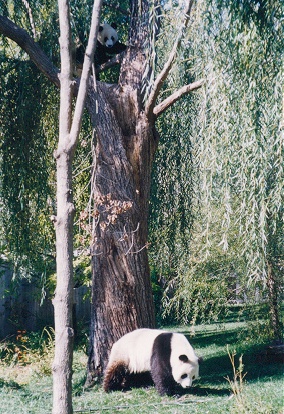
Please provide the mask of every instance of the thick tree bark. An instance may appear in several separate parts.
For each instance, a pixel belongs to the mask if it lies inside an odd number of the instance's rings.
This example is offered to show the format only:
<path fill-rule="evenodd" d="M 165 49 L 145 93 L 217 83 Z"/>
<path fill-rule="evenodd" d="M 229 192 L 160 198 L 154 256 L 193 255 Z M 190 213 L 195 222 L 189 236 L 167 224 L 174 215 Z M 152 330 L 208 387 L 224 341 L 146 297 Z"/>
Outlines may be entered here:
<path fill-rule="evenodd" d="M 92 260 L 93 267 L 92 294 L 92 315 L 87 383 L 91 384 L 102 375 L 112 343 L 126 333 L 139 327 L 154 327 L 155 323 L 153 302 L 147 252 L 147 235 L 148 204 L 150 192 L 150 176 L 152 168 L 153 157 L 157 146 L 158 138 L 154 128 L 143 115 L 136 90 L 126 86 L 109 86 L 98 82 L 98 95 L 93 91 L 89 92 L 88 108 L 93 122 L 96 126 L 96 160 L 93 185 L 95 206 Z M 95 99 L 98 99 L 99 113 L 95 113 Z"/>

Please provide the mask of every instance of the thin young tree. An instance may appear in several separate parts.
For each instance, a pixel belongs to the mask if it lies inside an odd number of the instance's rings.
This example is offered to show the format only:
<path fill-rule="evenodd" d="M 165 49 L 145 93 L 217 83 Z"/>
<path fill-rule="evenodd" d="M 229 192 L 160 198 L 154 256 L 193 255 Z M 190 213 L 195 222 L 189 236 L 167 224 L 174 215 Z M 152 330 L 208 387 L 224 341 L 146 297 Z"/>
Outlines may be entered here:
<path fill-rule="evenodd" d="M 99 24 L 100 9 L 102 1 L 98 0 L 94 2 L 93 13 L 89 41 L 84 62 L 82 75 L 78 91 L 74 114 L 72 114 L 72 103 L 74 92 L 71 31 L 69 0 L 58 0 L 58 7 L 59 12 L 61 69 L 59 73 L 40 48 L 26 32 L 15 25 L 4 16 L 0 16 L 1 33 L 18 43 L 30 56 L 42 72 L 60 88 L 59 136 L 57 149 L 54 154 L 57 167 L 57 214 L 54 218 L 56 233 L 56 248 L 57 280 L 54 300 L 55 328 L 55 355 L 53 365 L 53 413 L 60 414 L 72 413 L 72 375 L 73 341 L 74 334 L 72 317 L 73 299 L 73 228 L 74 210 L 72 184 L 72 162 L 78 139 L 86 97 L 89 77 L 94 55 Z"/>
<path fill-rule="evenodd" d="M 72 317 L 73 299 L 73 229 L 74 211 L 72 181 L 72 162 L 78 140 L 86 97 L 88 82 L 96 45 L 96 40 L 98 31 L 100 10 L 102 1 L 98 0 L 94 2 L 92 21 L 90 35 L 74 112 L 72 115 L 73 83 L 72 40 L 71 34 L 69 0 L 58 0 L 60 31 L 60 44 L 61 70 L 59 75 L 60 83 L 59 139 L 55 156 L 57 167 L 57 215 L 55 219 L 56 237 L 56 249 L 57 279 L 55 295 L 53 302 L 54 306 L 55 334 L 55 355 L 53 365 L 53 414 L 72 413 L 72 376 L 73 342 L 74 333 Z"/>

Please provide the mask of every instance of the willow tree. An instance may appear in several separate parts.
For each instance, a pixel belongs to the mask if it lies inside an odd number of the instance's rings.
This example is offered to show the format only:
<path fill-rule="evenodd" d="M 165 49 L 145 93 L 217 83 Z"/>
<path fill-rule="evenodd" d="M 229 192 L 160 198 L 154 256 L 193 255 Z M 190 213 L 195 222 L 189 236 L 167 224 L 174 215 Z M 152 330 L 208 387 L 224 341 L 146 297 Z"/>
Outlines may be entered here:
<path fill-rule="evenodd" d="M 153 327 L 155 323 L 153 301 L 147 252 L 150 182 L 153 160 L 160 139 L 155 127 L 156 118 L 179 99 L 202 85 L 202 80 L 187 85 L 161 102 L 157 103 L 160 92 L 171 69 L 190 17 L 193 1 L 188 2 L 186 7 L 181 13 L 181 22 L 175 43 L 159 74 L 153 79 L 154 60 L 150 52 L 156 37 L 159 24 L 159 8 L 155 7 L 151 9 L 148 1 L 130 1 L 131 23 L 128 42 L 130 46 L 122 59 L 118 84 L 110 85 L 98 82 L 97 89 L 89 89 L 88 102 L 87 106 L 96 129 L 96 161 L 93 174 L 94 215 L 92 257 L 93 268 L 92 289 L 92 314 L 88 368 L 88 384 L 102 375 L 112 343 L 124 334 L 136 328 L 148 326 Z M 97 115 L 95 111 L 96 99 L 99 107 Z M 148 56 L 144 50 L 150 51 Z"/>
<path fill-rule="evenodd" d="M 193 101 L 190 96 L 186 98 L 189 111 L 176 122 L 167 114 L 163 121 L 166 126 L 160 153 L 156 159 L 154 181 L 155 189 L 151 227 L 151 237 L 155 248 L 150 250 L 158 273 L 165 276 L 170 269 L 169 296 L 164 299 L 168 310 L 176 310 L 175 315 L 181 317 L 183 322 L 215 319 L 230 298 L 253 303 L 257 300 L 268 303 L 270 317 L 265 323 L 273 338 L 281 338 L 281 321 L 279 312 L 281 299 L 284 252 L 283 237 L 283 52 L 283 6 L 281 2 L 257 2 L 253 0 L 227 1 L 208 0 L 200 3 L 182 52 L 192 57 L 189 62 L 183 61 L 192 73 L 206 78 L 206 85 L 198 100 Z M 183 161 L 186 156 L 193 162 L 175 168 L 178 153 Z M 176 78 L 182 76 L 180 68 L 176 68 Z M 173 166 L 174 173 L 169 174 L 169 166 Z M 176 130 L 180 144 L 176 145 Z M 179 226 L 174 225 L 179 216 Z M 176 295 L 171 294 L 174 286 Z M 263 324 L 260 333 L 264 333 Z"/>
<path fill-rule="evenodd" d="M 54 161 L 50 155 L 54 149 L 54 142 L 53 131 L 58 130 L 57 111 L 58 97 L 54 87 L 37 69 L 24 52 L 16 44 L 1 35 L 0 40 L 0 88 L 1 92 L 0 117 L 0 124 L 1 146 L 0 151 L 1 187 L 0 191 L 1 205 L 1 226 L 3 230 L 3 235 L 1 248 L 14 266 L 14 273 L 20 276 L 26 275 L 31 277 L 42 272 L 44 280 L 49 268 L 54 268 L 54 230 L 48 214 L 53 214 L 53 206 L 51 202 L 54 194 L 53 187 L 54 180 L 49 171 L 53 171 Z M 53 6 L 49 10 L 49 17 L 41 26 L 41 36 L 45 38 L 46 45 L 51 53 L 54 51 L 50 39 L 45 37 L 48 25 L 52 25 L 54 14 Z M 26 9 L 23 2 L 19 2 L 12 18 L 17 21 L 21 19 L 24 28 L 30 27 L 29 19 L 25 18 Z M 8 15 L 8 2 L 0 2 L 0 14 Z M 38 40 L 38 31 L 31 35 Z M 32 280 L 41 284 L 39 277 Z"/>

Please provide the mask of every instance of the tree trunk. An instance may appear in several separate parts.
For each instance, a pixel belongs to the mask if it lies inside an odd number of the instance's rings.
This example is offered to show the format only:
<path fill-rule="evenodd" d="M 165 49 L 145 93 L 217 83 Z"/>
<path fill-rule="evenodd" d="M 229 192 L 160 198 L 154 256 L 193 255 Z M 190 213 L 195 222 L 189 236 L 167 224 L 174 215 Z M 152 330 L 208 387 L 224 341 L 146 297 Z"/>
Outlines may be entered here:
<path fill-rule="evenodd" d="M 92 248 L 92 307 L 87 385 L 91 384 L 102 376 L 112 344 L 126 333 L 137 328 L 155 326 L 154 308 L 147 252 L 148 218 L 151 173 L 154 154 L 157 147 L 158 139 L 153 120 L 146 117 L 143 106 L 142 75 L 145 69 L 145 54 L 143 50 L 147 35 L 148 1 L 144 0 L 140 2 L 130 1 L 131 23 L 129 39 L 130 46 L 122 62 L 118 86 L 97 82 L 97 91 L 90 87 L 87 105 L 95 131 L 95 162 L 93 174 L 94 218 Z"/>
<path fill-rule="evenodd" d="M 274 339 L 277 341 L 283 341 L 282 330 L 282 325 L 280 316 L 279 297 L 279 293 L 278 291 L 280 284 L 276 279 L 274 272 L 274 267 L 272 263 L 268 263 L 267 268 L 268 266 L 267 283 L 269 300 L 270 320 L 270 324 L 272 328 Z"/>
<path fill-rule="evenodd" d="M 93 8 L 91 30 L 84 62 L 81 80 L 73 116 L 72 115 L 73 84 L 72 69 L 72 51 L 69 0 L 58 0 L 60 31 L 60 55 L 61 59 L 59 135 L 58 147 L 55 156 L 57 163 L 57 216 L 55 221 L 56 229 L 56 251 L 57 281 L 54 301 L 55 329 L 55 353 L 53 365 L 53 414 L 72 414 L 72 378 L 73 344 L 74 334 L 72 317 L 73 303 L 73 229 L 74 211 L 72 181 L 72 162 L 78 139 L 85 102 L 90 70 L 94 54 L 99 24 L 99 17 L 102 0 L 95 0 Z"/>
<path fill-rule="evenodd" d="M 74 337 L 72 319 L 73 293 L 73 225 L 74 208 L 72 197 L 72 181 L 71 162 L 67 153 L 63 152 L 57 156 L 57 213 L 56 224 L 57 280 L 55 297 L 53 301 L 55 318 L 55 355 L 53 365 L 53 414 L 72 414 L 72 371 L 73 339 Z"/>
<path fill-rule="evenodd" d="M 105 367 L 112 344 L 124 334 L 139 327 L 154 327 L 155 323 L 153 301 L 147 252 L 147 234 L 148 204 L 150 192 L 150 178 L 154 153 L 157 145 L 158 138 L 153 126 L 149 124 L 142 112 L 136 90 L 127 86 L 123 87 L 98 83 L 98 95 L 93 90 L 89 92 L 88 108 L 91 115 L 92 122 L 96 127 L 96 162 L 94 166 L 93 185 L 95 210 L 94 215 L 92 258 L 93 271 L 92 286 L 92 313 L 87 385 L 90 385 L 101 376 Z M 98 99 L 98 114 L 94 113 Z"/>
<path fill-rule="evenodd" d="M 72 414 L 72 375 L 73 343 L 74 335 L 72 318 L 73 296 L 73 226 L 74 212 L 72 182 L 72 160 L 74 151 L 70 144 L 70 130 L 72 114 L 72 79 L 71 36 L 68 0 L 59 0 L 58 4 L 60 28 L 60 49 L 61 65 L 60 82 L 61 86 L 60 91 L 59 136 L 58 147 L 55 155 L 57 166 L 57 216 L 55 221 L 56 233 L 56 259 L 57 281 L 54 301 L 55 337 L 55 354 L 53 364 L 53 414 Z"/>

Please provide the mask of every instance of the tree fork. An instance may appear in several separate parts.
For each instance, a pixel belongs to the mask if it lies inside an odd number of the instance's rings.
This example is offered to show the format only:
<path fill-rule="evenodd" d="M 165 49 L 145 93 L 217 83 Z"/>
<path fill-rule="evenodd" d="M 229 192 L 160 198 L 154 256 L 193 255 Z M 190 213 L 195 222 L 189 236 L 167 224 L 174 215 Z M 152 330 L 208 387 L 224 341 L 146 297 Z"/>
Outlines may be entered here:
<path fill-rule="evenodd" d="M 58 147 L 55 155 L 57 166 L 57 216 L 55 224 L 56 230 L 56 251 L 57 281 L 54 301 L 55 337 L 55 353 L 53 367 L 53 414 L 72 414 L 73 410 L 72 403 L 72 378 L 73 344 L 74 334 L 72 317 L 73 301 L 73 234 L 74 212 L 72 181 L 72 163 L 81 125 L 82 115 L 84 110 L 90 70 L 96 45 L 96 40 L 98 31 L 100 10 L 102 0 L 95 0 L 93 8 L 91 31 L 87 48 L 87 52 L 83 67 L 82 76 L 72 121 L 73 78 L 72 73 L 71 33 L 69 0 L 58 0 L 60 31 L 60 54 L 61 60 L 60 87 L 60 110 Z"/>

